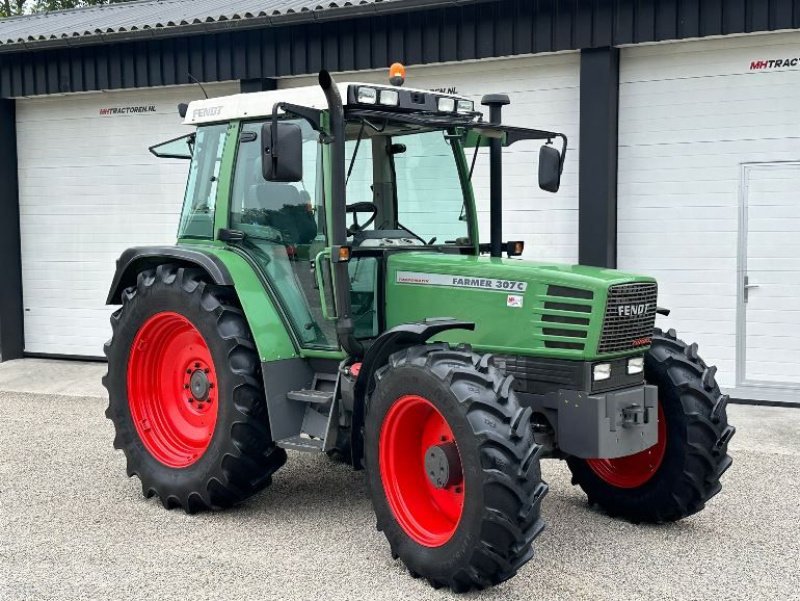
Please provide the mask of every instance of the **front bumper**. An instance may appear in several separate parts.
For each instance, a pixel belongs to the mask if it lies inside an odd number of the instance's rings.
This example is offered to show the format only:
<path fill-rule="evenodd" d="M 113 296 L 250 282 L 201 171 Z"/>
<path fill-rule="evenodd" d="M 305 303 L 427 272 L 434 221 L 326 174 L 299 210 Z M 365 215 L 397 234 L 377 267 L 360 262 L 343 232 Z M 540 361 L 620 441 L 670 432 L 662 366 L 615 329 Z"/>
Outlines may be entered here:
<path fill-rule="evenodd" d="M 559 449 L 566 454 L 582 458 L 615 458 L 631 455 L 647 449 L 657 442 L 658 430 L 658 396 L 656 386 L 643 385 L 595 394 L 577 390 L 559 390 L 557 395 L 556 442 Z"/>

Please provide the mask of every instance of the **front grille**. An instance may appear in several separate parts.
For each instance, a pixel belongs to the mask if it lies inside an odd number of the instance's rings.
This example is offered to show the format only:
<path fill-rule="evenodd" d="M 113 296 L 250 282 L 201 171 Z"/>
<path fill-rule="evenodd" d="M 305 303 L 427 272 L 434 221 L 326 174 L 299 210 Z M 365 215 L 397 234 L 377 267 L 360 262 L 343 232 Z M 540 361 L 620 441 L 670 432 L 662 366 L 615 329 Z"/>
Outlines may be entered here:
<path fill-rule="evenodd" d="M 657 293 L 657 283 L 637 283 L 612 286 L 609 290 L 602 333 L 598 347 L 598 353 L 602 354 L 633 349 L 649 345 L 655 324 Z"/>

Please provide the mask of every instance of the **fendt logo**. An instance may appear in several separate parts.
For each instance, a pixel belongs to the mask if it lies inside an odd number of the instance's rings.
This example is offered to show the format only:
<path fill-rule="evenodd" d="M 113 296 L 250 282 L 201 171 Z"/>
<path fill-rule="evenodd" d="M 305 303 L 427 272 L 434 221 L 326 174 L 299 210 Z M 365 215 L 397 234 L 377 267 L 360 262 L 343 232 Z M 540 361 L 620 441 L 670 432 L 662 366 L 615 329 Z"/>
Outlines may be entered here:
<path fill-rule="evenodd" d="M 651 303 L 643 303 L 641 304 L 636 304 L 618 305 L 617 310 L 618 316 L 638 316 L 646 314 L 647 311 Z"/>
<path fill-rule="evenodd" d="M 784 58 L 763 60 L 752 60 L 750 63 L 750 71 L 757 71 L 775 69 L 780 69 L 797 68 L 800 63 L 800 58 L 792 57 L 788 58 Z"/>
<path fill-rule="evenodd" d="M 194 109 L 192 115 L 193 119 L 200 119 L 219 116 L 221 112 L 223 107 L 221 106 L 215 106 L 206 108 Z"/>

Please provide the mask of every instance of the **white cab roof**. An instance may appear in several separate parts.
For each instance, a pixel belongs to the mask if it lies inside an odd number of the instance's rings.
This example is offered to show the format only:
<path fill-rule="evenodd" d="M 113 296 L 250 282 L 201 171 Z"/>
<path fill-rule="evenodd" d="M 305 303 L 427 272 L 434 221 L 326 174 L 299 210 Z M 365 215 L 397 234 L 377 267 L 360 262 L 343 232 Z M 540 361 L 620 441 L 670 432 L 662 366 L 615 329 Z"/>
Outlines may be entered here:
<path fill-rule="evenodd" d="M 240 119 L 247 119 L 271 116 L 274 104 L 284 102 L 321 110 L 329 108 L 322 87 L 316 85 L 270 91 L 241 94 L 193 101 L 189 105 L 183 124 L 190 125 L 197 125 L 205 123 L 223 122 Z M 347 88 L 352 85 L 361 85 L 381 89 L 397 89 L 392 86 L 371 84 L 358 82 L 343 82 L 337 84 L 343 103 L 347 105 Z M 406 90 L 414 92 L 433 93 L 429 90 L 402 87 Z M 437 95 L 469 100 L 465 97 L 451 94 L 441 94 L 433 92 Z"/>

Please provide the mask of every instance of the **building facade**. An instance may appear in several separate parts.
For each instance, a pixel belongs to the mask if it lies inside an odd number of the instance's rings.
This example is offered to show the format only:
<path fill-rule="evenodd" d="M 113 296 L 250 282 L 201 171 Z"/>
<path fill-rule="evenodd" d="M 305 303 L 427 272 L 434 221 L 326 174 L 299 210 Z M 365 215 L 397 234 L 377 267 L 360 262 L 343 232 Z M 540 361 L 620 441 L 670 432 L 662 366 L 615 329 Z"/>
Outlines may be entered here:
<path fill-rule="evenodd" d="M 310 84 L 321 67 L 363 81 L 386 81 L 386 66 L 397 60 L 407 65 L 409 86 L 455 91 L 479 101 L 485 93 L 506 92 L 513 102 L 503 112 L 507 123 L 565 131 L 570 139 L 562 190 L 556 196 L 540 192 L 530 178 L 537 158 L 531 149 L 509 150 L 504 157 L 505 237 L 526 241 L 526 258 L 600 265 L 651 274 L 659 279 L 661 304 L 673 312 L 659 323 L 700 344 L 702 354 L 719 366 L 717 379 L 726 391 L 739 398 L 794 402 L 800 390 L 800 307 L 800 121 L 800 4 L 787 0 L 719 0 L 701 3 L 666 0 L 587 2 L 580 0 L 389 0 L 320 6 L 312 2 L 176 2 L 144 1 L 0 21 L 0 274 L 0 357 L 4 360 L 27 355 L 98 357 L 110 333 L 105 296 L 119 252 L 132 245 L 171 243 L 174 239 L 185 181 L 185 164 L 154 159 L 146 148 L 183 132 L 175 106 L 204 94 L 219 95 Z M 475 178 L 478 200 L 488 207 L 488 175 L 479 168 Z"/>

